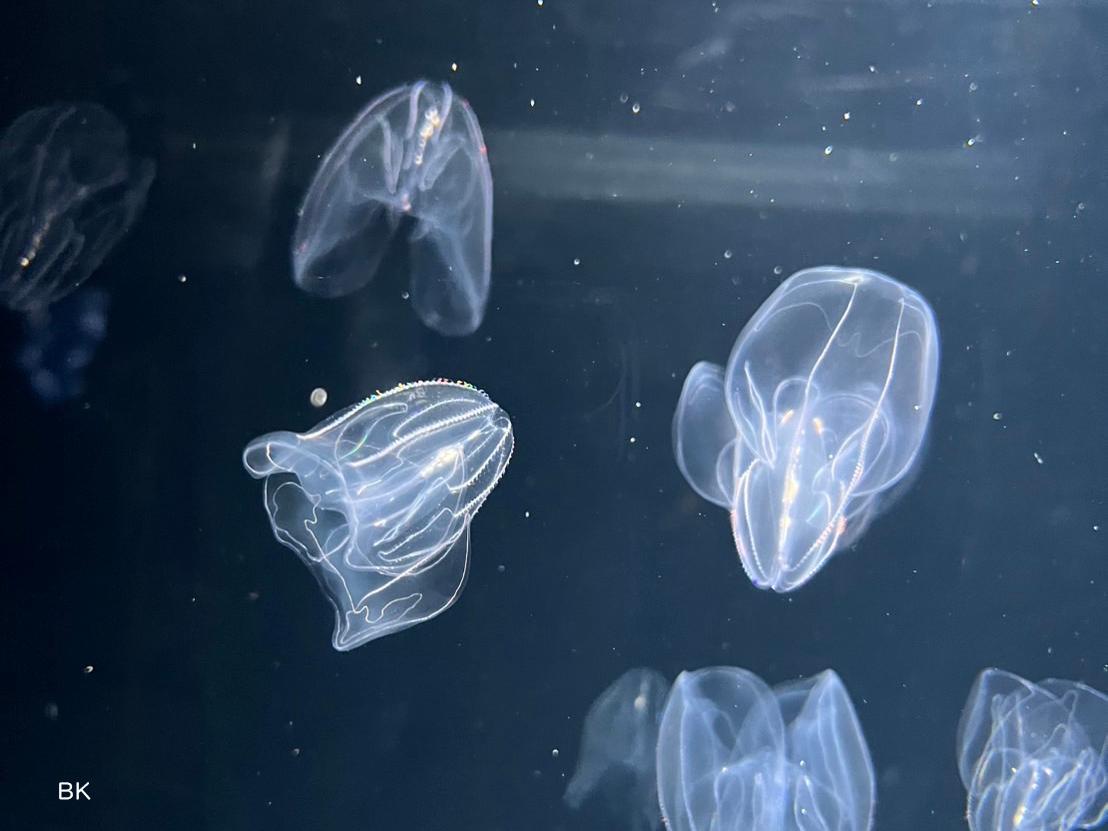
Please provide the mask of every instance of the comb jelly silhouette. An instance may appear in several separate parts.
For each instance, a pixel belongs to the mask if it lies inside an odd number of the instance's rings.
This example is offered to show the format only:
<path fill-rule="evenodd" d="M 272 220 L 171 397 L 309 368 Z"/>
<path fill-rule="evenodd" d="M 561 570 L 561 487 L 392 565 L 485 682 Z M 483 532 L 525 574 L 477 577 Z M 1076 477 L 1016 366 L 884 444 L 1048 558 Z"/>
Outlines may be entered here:
<path fill-rule="evenodd" d="M 273 432 L 249 442 L 242 456 L 245 467 L 253 477 L 265 480 L 264 502 L 275 536 L 309 567 L 335 610 L 334 648 L 343 651 L 433 618 L 455 603 L 469 572 L 469 523 L 504 472 L 513 450 L 513 431 L 508 415 L 482 392 L 466 384 L 439 380 L 405 384 L 349 407 L 305 433 Z"/>

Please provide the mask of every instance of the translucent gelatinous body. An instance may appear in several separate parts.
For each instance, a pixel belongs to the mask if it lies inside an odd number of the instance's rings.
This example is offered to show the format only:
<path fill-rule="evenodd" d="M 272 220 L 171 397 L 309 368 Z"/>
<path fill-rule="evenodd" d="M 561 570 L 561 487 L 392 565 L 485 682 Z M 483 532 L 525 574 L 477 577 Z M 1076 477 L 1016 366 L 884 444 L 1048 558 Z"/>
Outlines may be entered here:
<path fill-rule="evenodd" d="M 770 689 L 757 675 L 734 667 L 716 667 L 681 674 L 670 692 L 662 717 L 657 749 L 658 793 L 668 831 L 864 831 L 872 827 L 875 798 L 874 772 L 868 749 L 850 699 L 838 676 L 830 669 L 814 677 Z"/>
<path fill-rule="evenodd" d="M 448 608 L 460 594 L 468 572 L 469 523 L 506 468 L 514 446 L 510 418 L 481 391 L 459 382 L 429 381 L 402 385 L 341 411 L 307 433 L 274 432 L 249 442 L 242 457 L 249 474 L 265 480 L 265 505 L 277 540 L 294 550 L 314 574 L 337 612 L 333 646 L 341 651 L 427 620 Z"/>
<path fill-rule="evenodd" d="M 810 580 L 832 554 L 856 540 L 880 507 L 880 499 L 913 468 L 924 440 L 937 386 L 939 343 L 934 314 L 917 292 L 878 272 L 824 266 L 799 272 L 786 280 L 762 306 L 738 336 L 726 368 L 701 361 L 687 376 L 674 418 L 674 448 L 680 470 L 699 495 L 730 510 L 734 537 L 742 564 L 755 585 L 785 593 Z"/>
<path fill-rule="evenodd" d="M 1108 696 L 1080 683 L 1052 678 L 1035 684 L 1011 673 L 989 668 L 980 673 L 969 695 L 958 730 L 957 749 L 960 775 L 967 790 L 967 817 L 971 831 L 1014 831 L 1018 829 L 1053 831 L 1096 828 L 1108 819 Z"/>
<path fill-rule="evenodd" d="M 104 291 L 94 288 L 85 288 L 47 307 L 38 308 L 27 313 L 25 320 L 25 340 L 17 355 L 17 363 L 25 373 L 32 389 L 45 404 L 58 403 L 81 395 L 84 391 L 84 375 L 106 333 L 109 298 Z"/>
<path fill-rule="evenodd" d="M 593 703 L 585 718 L 576 770 L 563 797 L 570 807 L 576 809 L 596 794 L 605 795 L 610 810 L 622 827 L 643 831 L 657 827 L 661 821 L 657 799 L 655 761 L 659 722 L 669 683 L 660 673 L 651 669 L 636 668 L 628 671 L 602 692 Z"/>
<path fill-rule="evenodd" d="M 22 114 L 0 138 L 0 301 L 17 312 L 40 309 L 73 291 L 93 273 L 139 215 L 154 174 L 153 162 L 130 157 L 126 129 L 111 113 L 94 103 L 75 103 L 44 107 Z"/>
<path fill-rule="evenodd" d="M 302 289 L 324 296 L 346 295 L 370 281 L 404 217 L 416 221 L 411 236 L 411 300 L 423 323 L 446 335 L 470 334 L 480 325 L 488 298 L 491 265 L 492 183 L 484 141 L 472 108 L 445 83 L 418 82 L 391 90 L 378 97 L 353 121 L 324 158 L 304 200 L 294 238 L 292 254 L 295 281 Z"/>

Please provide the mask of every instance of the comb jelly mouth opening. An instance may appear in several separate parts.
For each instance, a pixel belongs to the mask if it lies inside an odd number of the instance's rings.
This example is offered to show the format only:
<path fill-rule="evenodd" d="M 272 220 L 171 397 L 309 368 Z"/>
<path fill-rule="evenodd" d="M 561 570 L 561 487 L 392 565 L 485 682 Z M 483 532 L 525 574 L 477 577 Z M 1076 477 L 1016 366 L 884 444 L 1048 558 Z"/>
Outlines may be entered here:
<path fill-rule="evenodd" d="M 321 507 L 320 497 L 305 490 L 297 476 L 291 473 L 278 473 L 270 476 L 266 482 L 266 507 L 275 533 L 280 540 L 294 549 L 304 559 L 313 563 L 330 562 L 344 550 L 350 538 L 350 525 L 344 512 L 330 508 Z"/>

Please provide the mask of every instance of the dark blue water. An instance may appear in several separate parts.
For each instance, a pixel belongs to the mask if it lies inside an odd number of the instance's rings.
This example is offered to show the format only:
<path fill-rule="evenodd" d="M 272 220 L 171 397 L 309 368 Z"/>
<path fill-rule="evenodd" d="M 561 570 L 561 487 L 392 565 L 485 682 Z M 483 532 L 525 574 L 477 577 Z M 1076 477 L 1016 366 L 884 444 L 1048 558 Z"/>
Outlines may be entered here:
<path fill-rule="evenodd" d="M 108 293 L 107 329 L 74 399 L 48 406 L 17 364 L 25 322 L 6 314 L 0 336 L 5 477 L 2 825 L 15 829 L 612 829 L 599 809 L 574 815 L 561 804 L 589 702 L 627 668 L 649 665 L 667 674 L 717 664 L 745 666 L 773 683 L 834 668 L 849 688 L 874 759 L 878 829 L 964 829 L 965 794 L 955 765 L 954 730 L 974 676 L 987 665 L 1108 688 L 1108 197 L 1107 12 L 1095 1 L 727 2 L 239 2 L 63 3 L 3 8 L 0 123 L 53 101 L 93 100 L 113 111 L 157 170 L 143 214 L 86 285 Z M 739 565 L 725 514 L 694 495 L 674 465 L 669 427 L 683 378 L 695 360 L 723 360 L 744 323 L 786 275 L 820 263 L 879 269 L 916 288 L 934 306 L 943 347 L 938 398 L 917 479 L 856 544 L 787 596 L 754 589 Z M 512 416 L 517 449 L 505 476 L 472 524 L 472 573 L 459 603 L 437 619 L 341 655 L 330 648 L 331 612 L 302 564 L 272 538 L 258 485 L 240 467 L 244 443 L 268 429 L 308 429 L 326 413 L 400 381 L 452 377 L 479 385 Z M 291 282 L 289 250 L 297 206 L 320 158 L 341 129 L 376 93 L 419 77 L 443 78 L 470 101 L 487 138 L 495 195 L 491 302 L 481 329 L 465 339 L 442 338 L 421 325 L 406 298 L 408 257 L 396 249 L 368 289 L 339 301 L 310 298 Z M 58 781 L 90 781 L 91 801 L 58 801 Z M 308 403 L 314 387 L 330 393 L 323 413 Z"/>

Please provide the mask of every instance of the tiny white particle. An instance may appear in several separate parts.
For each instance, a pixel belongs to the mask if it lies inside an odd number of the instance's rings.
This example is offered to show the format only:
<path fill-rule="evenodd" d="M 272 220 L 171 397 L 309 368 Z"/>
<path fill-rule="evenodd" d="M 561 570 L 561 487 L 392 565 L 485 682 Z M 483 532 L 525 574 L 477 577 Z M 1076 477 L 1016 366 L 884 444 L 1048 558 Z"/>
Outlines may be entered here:
<path fill-rule="evenodd" d="M 533 99 L 530 99 L 530 105 L 532 108 L 535 107 L 535 99 L 531 98 Z"/>
<path fill-rule="evenodd" d="M 1001 421 L 1003 416 L 1001 412 L 994 412 L 992 415 L 992 420 L 997 421 Z"/>
<path fill-rule="evenodd" d="M 923 98 L 917 98 L 915 102 L 915 106 L 920 107 L 918 106 L 922 106 L 923 102 Z"/>
<path fill-rule="evenodd" d="M 525 518 L 529 518 L 530 516 L 530 514 L 529 510 L 524 512 L 524 516 Z"/>
<path fill-rule="evenodd" d="M 630 436 L 629 442 L 632 444 L 636 443 L 636 437 L 632 436 L 631 438 Z"/>
<path fill-rule="evenodd" d="M 84 668 L 84 672 L 87 676 L 87 674 L 91 674 L 94 670 L 94 666 L 92 665 L 86 665 Z"/>
<path fill-rule="evenodd" d="M 636 401 L 633 405 L 637 408 L 641 408 L 641 406 L 642 406 L 640 401 Z"/>
<path fill-rule="evenodd" d="M 733 257 L 733 253 L 731 249 L 726 249 L 723 254 L 724 258 L 726 259 L 730 259 Z"/>
<path fill-rule="evenodd" d="M 326 389 L 321 387 L 316 387 L 310 394 L 310 402 L 313 407 L 320 408 L 326 404 L 328 397 L 328 393 Z"/>
<path fill-rule="evenodd" d="M 842 117 L 844 121 L 849 121 L 851 117 L 851 113 L 849 111 L 845 112 L 844 112 Z"/>
<path fill-rule="evenodd" d="M 187 275 L 183 274 L 179 274 L 177 278 L 178 282 L 182 283 L 182 284 L 187 282 Z"/>
<path fill-rule="evenodd" d="M 581 262 L 580 258 L 575 257 L 573 260 L 573 264 L 574 266 L 578 266 L 582 263 Z"/>
<path fill-rule="evenodd" d="M 552 758 L 557 759 L 559 756 L 559 749 L 557 748 L 553 748 L 551 753 L 552 757 Z"/>
<path fill-rule="evenodd" d="M 638 114 L 641 108 L 639 102 L 633 102 L 631 109 L 633 114 Z"/>
<path fill-rule="evenodd" d="M 830 156 L 833 151 L 833 145 L 827 145 L 824 149 L 823 154 L 826 156 Z"/>
<path fill-rule="evenodd" d="M 451 69 L 454 73 L 458 71 L 458 65 L 456 62 L 452 62 L 451 65 Z"/>
<path fill-rule="evenodd" d="M 355 81 L 356 85 L 362 85 L 362 77 L 363 76 L 360 75 L 356 76 Z"/>
<path fill-rule="evenodd" d="M 197 148 L 197 144 L 195 141 L 191 143 L 191 149 L 196 150 Z"/>
<path fill-rule="evenodd" d="M 1038 452 L 1033 452 L 1033 456 L 1036 462 L 1040 465 L 1045 464 L 1043 459 Z"/>

